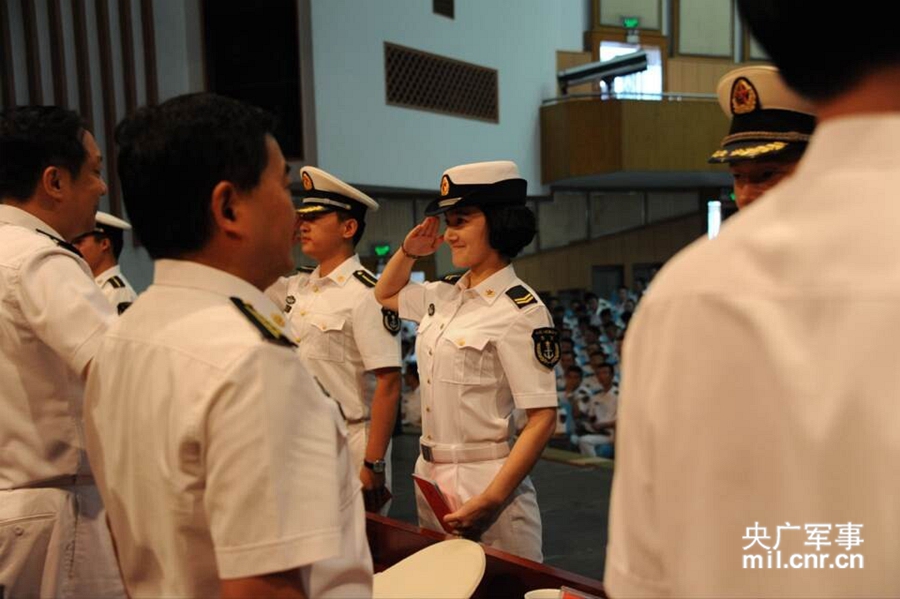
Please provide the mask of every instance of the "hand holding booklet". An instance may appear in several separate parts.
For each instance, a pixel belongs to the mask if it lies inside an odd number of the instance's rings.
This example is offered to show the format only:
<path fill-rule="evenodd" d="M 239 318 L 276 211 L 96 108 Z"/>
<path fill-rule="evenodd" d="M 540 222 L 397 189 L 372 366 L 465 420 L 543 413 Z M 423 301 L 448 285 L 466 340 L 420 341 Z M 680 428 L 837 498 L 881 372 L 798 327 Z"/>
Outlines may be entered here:
<path fill-rule="evenodd" d="M 444 522 L 444 517 L 453 511 L 446 497 L 435 481 L 413 474 L 412 475 L 417 486 L 422 493 L 443 528 L 448 533 L 453 534 L 457 531 Z"/>

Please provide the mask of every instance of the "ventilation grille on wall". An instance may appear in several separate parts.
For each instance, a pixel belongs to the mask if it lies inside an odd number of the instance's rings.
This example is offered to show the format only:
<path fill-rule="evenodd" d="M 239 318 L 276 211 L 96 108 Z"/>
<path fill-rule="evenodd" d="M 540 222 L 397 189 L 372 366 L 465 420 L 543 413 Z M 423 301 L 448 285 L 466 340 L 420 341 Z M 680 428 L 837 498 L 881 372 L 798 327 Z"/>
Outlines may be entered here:
<path fill-rule="evenodd" d="M 387 104 L 420 109 L 493 122 L 499 122 L 498 83 L 498 74 L 495 70 L 392 44 L 385 42 L 385 71 Z"/>
<path fill-rule="evenodd" d="M 433 0 L 433 13 L 453 19 L 454 17 L 454 0 Z"/>

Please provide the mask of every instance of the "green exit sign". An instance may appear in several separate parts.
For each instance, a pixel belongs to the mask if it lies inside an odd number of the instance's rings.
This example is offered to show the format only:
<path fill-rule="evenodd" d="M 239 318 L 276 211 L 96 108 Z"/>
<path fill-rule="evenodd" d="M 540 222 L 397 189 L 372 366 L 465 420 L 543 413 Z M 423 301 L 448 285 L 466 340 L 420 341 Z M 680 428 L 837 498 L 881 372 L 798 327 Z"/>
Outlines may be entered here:
<path fill-rule="evenodd" d="M 374 252 L 377 257 L 384 257 L 390 254 L 391 250 L 391 246 L 388 244 L 380 244 L 374 246 Z"/>
<path fill-rule="evenodd" d="M 639 27 L 640 23 L 640 19 L 637 17 L 622 17 L 622 22 L 624 27 L 628 29 L 635 29 Z"/>

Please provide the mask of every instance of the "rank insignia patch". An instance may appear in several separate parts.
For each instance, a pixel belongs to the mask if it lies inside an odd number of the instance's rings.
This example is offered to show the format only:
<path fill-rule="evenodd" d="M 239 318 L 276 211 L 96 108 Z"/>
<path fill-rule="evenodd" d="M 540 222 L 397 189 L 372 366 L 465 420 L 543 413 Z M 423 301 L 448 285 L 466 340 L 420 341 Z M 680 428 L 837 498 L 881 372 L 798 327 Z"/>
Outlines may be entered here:
<path fill-rule="evenodd" d="M 401 326 L 400 319 L 397 312 L 383 308 L 382 311 L 384 328 L 393 335 L 399 333 Z"/>
<path fill-rule="evenodd" d="M 558 330 L 552 327 L 536 328 L 532 333 L 535 356 L 541 364 L 549 369 L 554 368 L 560 358 L 560 353 L 559 334 Z"/>
<path fill-rule="evenodd" d="M 537 300 L 529 290 L 523 286 L 518 285 L 511 288 L 506 291 L 507 296 L 521 309 L 532 304 L 536 304 Z"/>
<path fill-rule="evenodd" d="M 432 302 L 428 307 L 428 314 L 429 316 L 433 316 L 435 312 L 435 306 Z"/>
<path fill-rule="evenodd" d="M 360 269 L 353 273 L 355 277 L 367 287 L 372 288 L 376 285 L 377 281 L 368 271 Z"/>

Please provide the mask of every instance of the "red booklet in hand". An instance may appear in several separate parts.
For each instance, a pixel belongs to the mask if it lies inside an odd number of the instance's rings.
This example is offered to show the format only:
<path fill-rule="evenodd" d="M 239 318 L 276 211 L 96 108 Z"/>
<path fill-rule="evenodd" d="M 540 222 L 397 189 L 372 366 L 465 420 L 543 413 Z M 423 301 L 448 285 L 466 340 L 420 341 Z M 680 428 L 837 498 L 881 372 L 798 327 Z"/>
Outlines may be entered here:
<path fill-rule="evenodd" d="M 453 511 L 450 506 L 445 496 L 438 486 L 434 481 L 413 474 L 414 481 L 423 495 L 445 531 L 452 534 L 456 531 L 444 522 L 444 517 Z"/>

